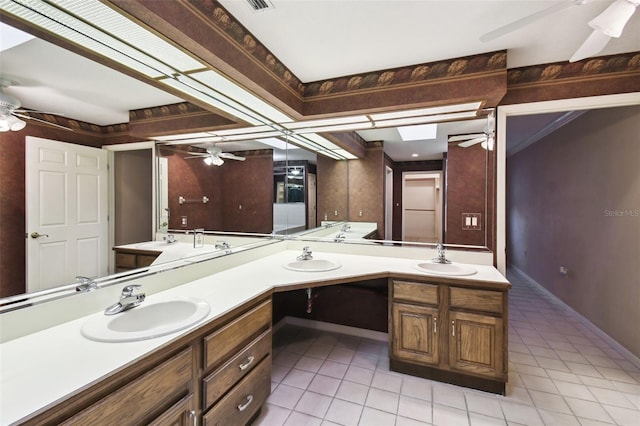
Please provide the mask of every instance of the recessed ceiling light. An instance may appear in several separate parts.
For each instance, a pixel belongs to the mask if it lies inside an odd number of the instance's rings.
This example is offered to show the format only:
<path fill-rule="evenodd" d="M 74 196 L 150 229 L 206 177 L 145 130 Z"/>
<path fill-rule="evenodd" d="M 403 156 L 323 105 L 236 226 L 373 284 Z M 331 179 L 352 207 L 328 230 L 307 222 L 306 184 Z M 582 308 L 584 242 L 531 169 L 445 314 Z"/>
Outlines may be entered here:
<path fill-rule="evenodd" d="M 431 124 L 426 124 L 410 126 L 398 127 L 398 131 L 403 141 L 428 140 L 436 138 L 437 128 L 437 123 L 429 123 Z"/>
<path fill-rule="evenodd" d="M 415 158 L 416 157 L 418 157 L 418 154 L 417 153 L 413 153 L 411 156 Z"/>

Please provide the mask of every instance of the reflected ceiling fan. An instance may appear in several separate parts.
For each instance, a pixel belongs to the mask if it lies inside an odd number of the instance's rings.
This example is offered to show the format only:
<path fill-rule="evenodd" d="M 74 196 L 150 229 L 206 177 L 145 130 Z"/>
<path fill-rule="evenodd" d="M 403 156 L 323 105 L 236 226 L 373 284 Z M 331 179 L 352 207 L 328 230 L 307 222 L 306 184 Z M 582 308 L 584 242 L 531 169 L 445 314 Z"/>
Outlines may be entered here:
<path fill-rule="evenodd" d="M 241 161 L 245 161 L 246 158 L 229 153 L 224 153 L 218 146 L 212 146 L 214 147 L 207 148 L 205 152 L 199 153 L 195 152 L 191 152 L 191 156 L 183 157 L 186 159 L 202 158 L 207 165 L 213 165 L 220 166 L 224 163 L 224 159 L 227 159 Z"/>
<path fill-rule="evenodd" d="M 448 142 L 452 143 L 459 142 L 458 146 L 465 148 L 481 143 L 483 148 L 491 151 L 494 149 L 495 139 L 495 116 L 492 110 L 487 117 L 487 125 L 485 132 L 459 135 L 453 135 L 448 137 Z"/>
<path fill-rule="evenodd" d="M 588 23 L 593 31 L 568 61 L 575 62 L 593 56 L 601 52 L 612 37 L 619 38 L 626 24 L 640 4 L 640 0 L 615 0 L 610 6 Z M 482 35 L 479 40 L 486 42 L 500 37 L 567 8 L 584 4 L 590 0 L 565 0 L 533 14 L 529 15 Z"/>
<path fill-rule="evenodd" d="M 0 132 L 15 131 L 21 131 L 26 125 L 26 120 L 31 120 L 43 123 L 52 126 L 73 131 L 73 129 L 31 116 L 30 113 L 51 114 L 60 115 L 62 114 L 33 110 L 21 109 L 22 104 L 17 98 L 4 92 L 5 87 L 17 85 L 16 82 L 2 78 L 0 78 Z"/>

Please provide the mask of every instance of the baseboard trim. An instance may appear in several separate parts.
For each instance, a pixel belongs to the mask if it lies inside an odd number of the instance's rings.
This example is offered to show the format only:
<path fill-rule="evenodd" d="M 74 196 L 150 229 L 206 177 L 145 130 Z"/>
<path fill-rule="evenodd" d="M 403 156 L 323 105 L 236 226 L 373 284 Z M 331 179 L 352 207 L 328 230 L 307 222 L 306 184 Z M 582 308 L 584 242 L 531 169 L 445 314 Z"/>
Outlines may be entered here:
<path fill-rule="evenodd" d="M 509 265 L 507 275 L 514 273 L 518 275 L 527 282 L 541 291 L 564 309 L 579 317 L 581 321 L 585 323 L 601 338 L 611 346 L 630 362 L 638 368 L 640 368 L 640 358 L 638 357 L 584 316 L 554 294 L 516 266 L 512 265 Z"/>
<path fill-rule="evenodd" d="M 342 325 L 313 320 L 306 319 L 288 316 L 286 316 L 273 326 L 273 333 L 275 333 L 282 327 L 287 324 L 297 326 L 318 330 L 343 334 L 380 341 L 388 342 L 389 338 L 387 333 Z"/>

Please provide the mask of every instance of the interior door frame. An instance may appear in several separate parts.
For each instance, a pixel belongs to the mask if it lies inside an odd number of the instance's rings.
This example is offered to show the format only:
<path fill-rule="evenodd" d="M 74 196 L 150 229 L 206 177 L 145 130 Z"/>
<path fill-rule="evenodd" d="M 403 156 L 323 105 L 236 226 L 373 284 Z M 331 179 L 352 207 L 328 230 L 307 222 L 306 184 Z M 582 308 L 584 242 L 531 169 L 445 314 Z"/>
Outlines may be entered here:
<path fill-rule="evenodd" d="M 116 151 L 130 151 L 151 149 L 152 160 L 152 212 L 155 212 L 152 216 L 152 235 L 156 236 L 157 226 L 157 198 L 157 174 L 156 147 L 153 141 L 147 142 L 140 142 L 112 145 L 105 145 L 102 148 L 108 151 L 108 160 L 110 165 L 108 176 L 108 194 L 109 218 L 108 241 L 109 247 L 113 247 L 115 239 L 115 194 L 114 190 L 115 184 L 115 168 L 113 167 Z M 109 264 L 109 271 L 115 271 L 115 255 L 113 250 L 109 250 L 108 260 Z"/>

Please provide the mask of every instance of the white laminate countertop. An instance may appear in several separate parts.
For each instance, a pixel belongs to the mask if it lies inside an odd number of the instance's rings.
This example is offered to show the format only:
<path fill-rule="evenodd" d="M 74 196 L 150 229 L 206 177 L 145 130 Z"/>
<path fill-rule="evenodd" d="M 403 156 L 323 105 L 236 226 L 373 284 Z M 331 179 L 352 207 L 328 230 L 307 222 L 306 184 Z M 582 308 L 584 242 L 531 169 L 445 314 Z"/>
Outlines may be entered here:
<path fill-rule="evenodd" d="M 377 273 L 397 273 L 428 277 L 428 274 L 419 272 L 414 266 L 420 262 L 414 259 L 335 253 L 314 251 L 314 258 L 332 260 L 341 263 L 341 268 L 326 272 L 297 272 L 286 269 L 283 265 L 296 259 L 301 252 L 297 250 L 284 250 L 149 296 L 145 302 L 163 301 L 183 297 L 194 297 L 206 300 L 211 306 L 211 311 L 204 321 L 188 329 L 164 336 L 142 341 L 122 343 L 105 343 L 92 341 L 82 337 L 80 330 L 82 325 L 90 316 L 103 315 L 102 311 L 0 344 L 0 425 L 13 423 L 37 411 L 46 408 L 140 358 L 175 339 L 274 288 L 299 285 L 327 280 L 337 280 Z M 479 271 L 474 275 L 456 278 L 461 280 L 493 282 L 508 285 L 508 281 L 493 266 L 473 265 Z"/>

